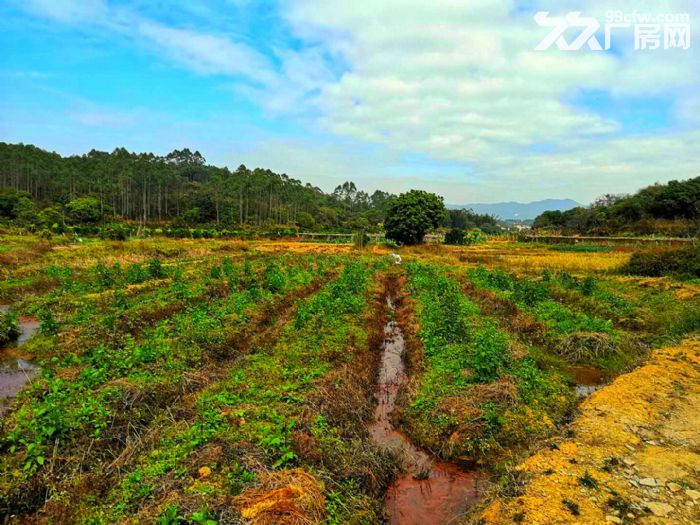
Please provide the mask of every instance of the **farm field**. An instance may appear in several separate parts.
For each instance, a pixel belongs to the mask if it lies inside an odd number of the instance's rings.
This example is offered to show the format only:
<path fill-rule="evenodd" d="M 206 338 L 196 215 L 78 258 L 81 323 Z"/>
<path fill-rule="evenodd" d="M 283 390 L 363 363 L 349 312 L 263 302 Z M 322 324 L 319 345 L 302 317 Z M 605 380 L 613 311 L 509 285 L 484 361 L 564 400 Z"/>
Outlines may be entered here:
<path fill-rule="evenodd" d="M 549 523 L 538 512 L 537 486 L 552 473 L 569 483 L 565 492 L 552 494 L 557 523 L 642 522 L 647 518 L 692 523 L 698 516 L 698 471 L 688 466 L 666 474 L 657 465 L 694 462 L 697 436 L 682 436 L 679 428 L 666 429 L 666 446 L 658 435 L 643 436 L 664 413 L 697 414 L 698 344 L 686 342 L 700 329 L 700 282 L 623 275 L 620 270 L 633 248 L 543 245 L 493 241 L 468 247 L 424 246 L 401 248 L 299 242 L 160 239 L 66 242 L 25 235 L 0 234 L 0 302 L 4 322 L 25 331 L 19 342 L 6 341 L 1 358 L 0 513 L 7 523 L 156 523 L 161 524 L 290 523 L 397 523 Z M 598 407 L 624 418 L 622 400 L 652 402 L 645 377 L 660 378 L 667 371 L 667 381 L 657 387 L 678 397 L 673 407 L 638 407 L 636 430 L 617 443 L 605 442 L 607 427 L 589 423 Z M 640 476 L 679 487 L 680 501 L 620 485 L 623 454 L 649 462 L 648 442 L 661 443 L 654 472 Z M 578 459 L 571 450 L 581 434 L 585 439 Z M 403 263 L 395 265 L 391 253 L 399 253 Z"/>

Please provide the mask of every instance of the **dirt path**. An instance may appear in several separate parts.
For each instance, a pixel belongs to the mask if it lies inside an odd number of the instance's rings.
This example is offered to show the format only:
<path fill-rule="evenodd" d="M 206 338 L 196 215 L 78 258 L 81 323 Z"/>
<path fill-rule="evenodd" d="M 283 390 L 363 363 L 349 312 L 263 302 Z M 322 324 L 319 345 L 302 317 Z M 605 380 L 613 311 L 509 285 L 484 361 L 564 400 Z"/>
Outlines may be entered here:
<path fill-rule="evenodd" d="M 483 514 L 483 524 L 521 523 L 534 524 L 600 524 L 623 523 L 658 524 L 685 524 L 700 523 L 700 338 L 686 340 L 681 346 L 655 351 L 647 365 L 617 379 L 610 385 L 592 394 L 580 407 L 580 414 L 571 425 L 571 438 L 554 440 L 548 447 L 528 459 L 517 468 L 528 481 L 521 496 L 508 501 L 496 501 Z"/>

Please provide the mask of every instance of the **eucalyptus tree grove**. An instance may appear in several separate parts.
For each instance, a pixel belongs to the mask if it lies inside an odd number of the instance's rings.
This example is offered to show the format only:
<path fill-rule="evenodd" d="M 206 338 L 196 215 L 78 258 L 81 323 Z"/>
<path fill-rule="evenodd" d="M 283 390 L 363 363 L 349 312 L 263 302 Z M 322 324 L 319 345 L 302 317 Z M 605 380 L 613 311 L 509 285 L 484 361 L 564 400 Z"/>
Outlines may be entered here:
<path fill-rule="evenodd" d="M 250 169 L 243 165 L 234 170 L 209 165 L 198 151 L 176 150 L 164 156 L 158 156 L 151 153 L 133 153 L 119 147 L 110 153 L 93 150 L 83 155 L 66 157 L 29 145 L 0 143 L 0 215 L 13 218 L 20 214 L 30 217 L 43 211 L 45 215 L 61 214 L 72 200 L 88 197 L 98 202 L 102 217 L 111 215 L 142 223 L 176 220 L 186 224 L 234 224 L 238 225 L 295 224 L 299 222 L 306 227 L 350 229 L 374 227 L 383 220 L 386 206 L 393 196 L 380 190 L 371 195 L 357 190 L 354 183 L 346 182 L 330 194 L 287 175 L 260 168 Z"/>

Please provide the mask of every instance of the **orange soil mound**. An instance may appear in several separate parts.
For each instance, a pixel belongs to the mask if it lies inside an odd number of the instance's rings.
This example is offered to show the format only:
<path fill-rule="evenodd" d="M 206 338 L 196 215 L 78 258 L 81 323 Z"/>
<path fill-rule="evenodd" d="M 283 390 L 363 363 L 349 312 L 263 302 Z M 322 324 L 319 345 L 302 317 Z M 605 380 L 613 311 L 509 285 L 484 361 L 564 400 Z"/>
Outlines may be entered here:
<path fill-rule="evenodd" d="M 323 494 L 323 485 L 310 474 L 300 469 L 268 473 L 262 477 L 262 486 L 245 492 L 235 500 L 242 517 L 257 525 L 303 525 L 321 523 L 325 520 L 325 502 Z"/>
<path fill-rule="evenodd" d="M 700 339 L 692 339 L 679 346 L 656 351 L 648 364 L 615 380 L 612 384 L 592 394 L 580 407 L 581 415 L 572 423 L 573 438 L 556 442 L 523 462 L 518 468 L 530 480 L 521 496 L 509 501 L 496 501 L 482 515 L 483 523 L 492 525 L 509 523 L 546 524 L 591 524 L 630 523 L 667 524 L 700 523 Z"/>

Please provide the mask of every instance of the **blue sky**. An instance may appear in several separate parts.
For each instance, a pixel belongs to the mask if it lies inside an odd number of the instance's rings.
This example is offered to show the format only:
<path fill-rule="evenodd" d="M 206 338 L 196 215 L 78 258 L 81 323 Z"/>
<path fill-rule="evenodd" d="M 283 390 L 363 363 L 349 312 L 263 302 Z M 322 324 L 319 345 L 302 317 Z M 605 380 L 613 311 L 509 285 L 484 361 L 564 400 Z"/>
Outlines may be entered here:
<path fill-rule="evenodd" d="M 599 2 L 581 0 L 562 2 L 499 0 L 400 0 L 339 2 L 306 0 L 271 1 L 229 0 L 150 2 L 143 0 L 5 0 L 0 3 L 0 141 L 30 143 L 68 155 L 118 147 L 160 153 L 187 146 L 201 151 L 212 164 L 262 166 L 308 181 L 328 191 L 349 178 L 368 191 L 378 188 L 396 192 L 418 187 L 441 193 L 448 202 L 488 202 L 570 197 L 587 203 L 600 194 L 629 192 L 652 182 L 700 175 L 700 80 L 699 42 L 688 50 L 634 51 L 629 34 L 606 52 L 533 51 L 547 31 L 533 22 L 532 13 L 542 9 L 559 16 L 573 10 L 605 20 Z M 694 32 L 700 11 L 696 2 L 681 0 L 618 0 L 605 8 L 652 13 L 689 13 Z"/>

